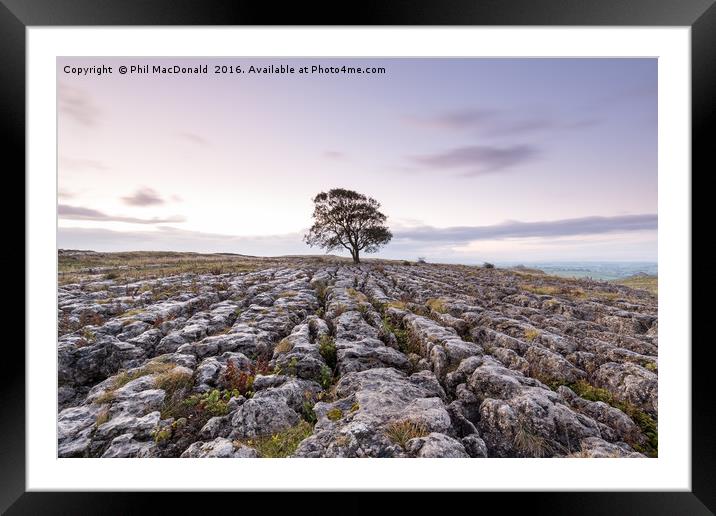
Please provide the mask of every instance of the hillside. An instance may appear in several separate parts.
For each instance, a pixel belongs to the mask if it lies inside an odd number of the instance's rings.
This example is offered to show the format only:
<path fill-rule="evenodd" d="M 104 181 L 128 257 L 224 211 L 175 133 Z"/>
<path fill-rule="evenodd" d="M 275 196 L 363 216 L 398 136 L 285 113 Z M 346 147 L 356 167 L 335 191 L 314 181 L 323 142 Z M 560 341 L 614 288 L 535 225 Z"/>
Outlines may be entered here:
<path fill-rule="evenodd" d="M 638 274 L 619 280 L 615 280 L 614 283 L 627 286 L 634 289 L 640 289 L 645 290 L 655 295 L 658 293 L 658 278 L 656 275 Z"/>
<path fill-rule="evenodd" d="M 187 253 L 99 253 L 61 250 L 58 257 L 59 456 L 66 457 L 636 457 L 657 454 L 657 298 L 648 292 L 612 283 L 561 278 L 528 271 L 461 266 L 372 261 L 356 266 L 336 257 L 259 258 L 239 255 L 203 255 Z"/>

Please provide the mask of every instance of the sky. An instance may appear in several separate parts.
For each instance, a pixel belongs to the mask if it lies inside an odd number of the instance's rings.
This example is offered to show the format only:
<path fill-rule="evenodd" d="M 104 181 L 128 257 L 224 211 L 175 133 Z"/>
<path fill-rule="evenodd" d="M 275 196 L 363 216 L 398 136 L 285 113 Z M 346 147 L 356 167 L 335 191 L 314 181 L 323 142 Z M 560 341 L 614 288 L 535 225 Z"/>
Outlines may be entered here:
<path fill-rule="evenodd" d="M 338 187 L 355 190 L 379 200 L 394 237 L 375 257 L 458 263 L 556 261 L 657 261 L 657 59 L 553 59 L 417 58 L 341 59 L 200 58 L 196 59 L 58 58 L 58 248 L 105 251 L 158 250 L 235 253 L 266 256 L 324 253 L 303 243 L 302 236 L 311 225 L 312 199 L 319 192 Z M 209 74 L 116 73 L 121 65 L 205 66 Z M 302 66 L 384 67 L 385 73 L 362 74 L 296 73 Z M 293 66 L 292 74 L 248 74 L 250 66 Z M 73 73 L 72 69 L 111 65 L 113 73 Z M 214 74 L 214 66 L 242 66 L 243 74 Z"/>

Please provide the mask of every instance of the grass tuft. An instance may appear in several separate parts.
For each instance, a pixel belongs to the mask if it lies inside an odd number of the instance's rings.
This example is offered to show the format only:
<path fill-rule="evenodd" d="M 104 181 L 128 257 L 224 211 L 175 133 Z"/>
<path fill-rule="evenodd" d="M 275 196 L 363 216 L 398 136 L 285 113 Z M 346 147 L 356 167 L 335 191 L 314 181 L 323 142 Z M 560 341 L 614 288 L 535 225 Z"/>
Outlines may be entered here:
<path fill-rule="evenodd" d="M 427 436 L 429 432 L 427 428 L 423 423 L 410 420 L 394 421 L 385 427 L 385 435 L 393 442 L 405 449 L 406 444 L 410 439 Z"/>
<path fill-rule="evenodd" d="M 243 441 L 236 441 L 234 445 L 245 445 L 254 448 L 260 457 L 269 458 L 282 458 L 287 457 L 294 453 L 300 443 L 312 434 L 313 430 L 313 426 L 306 421 L 302 421 L 297 425 L 272 435 L 247 439 Z"/>

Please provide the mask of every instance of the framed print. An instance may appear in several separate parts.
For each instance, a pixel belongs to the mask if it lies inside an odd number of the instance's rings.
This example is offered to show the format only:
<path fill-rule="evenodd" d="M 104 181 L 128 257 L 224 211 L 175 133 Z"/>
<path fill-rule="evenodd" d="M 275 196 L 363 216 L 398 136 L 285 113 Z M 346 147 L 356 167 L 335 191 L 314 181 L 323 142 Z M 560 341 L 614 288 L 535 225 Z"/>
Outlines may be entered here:
<path fill-rule="evenodd" d="M 715 508 L 705 351 L 691 338 L 691 170 L 710 159 L 705 135 L 713 115 L 713 44 L 716 10 L 709 1 L 663 5 L 658 2 L 517 2 L 363 6 L 351 21 L 324 11 L 274 12 L 249 4 L 26 2 L 2 1 L 3 113 L 9 147 L 26 176 L 26 349 L 3 384 L 3 508 L 10 512 L 94 512 L 101 504 L 123 514 L 156 491 L 351 491 L 357 509 L 366 491 L 531 492 L 515 498 L 539 511 L 710 514 Z M 184 497 L 175 497 L 167 507 L 184 508 Z"/>

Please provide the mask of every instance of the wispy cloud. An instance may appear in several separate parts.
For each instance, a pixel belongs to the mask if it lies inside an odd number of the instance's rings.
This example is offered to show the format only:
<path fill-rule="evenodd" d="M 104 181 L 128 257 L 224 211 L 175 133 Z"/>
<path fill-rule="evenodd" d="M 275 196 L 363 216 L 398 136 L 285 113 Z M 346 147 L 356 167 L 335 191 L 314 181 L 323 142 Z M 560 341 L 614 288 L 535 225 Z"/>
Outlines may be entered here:
<path fill-rule="evenodd" d="M 97 125 L 101 111 L 94 103 L 90 95 L 84 90 L 62 83 L 58 83 L 58 108 L 60 112 L 66 114 L 78 123 L 89 127 Z"/>
<path fill-rule="evenodd" d="M 99 160 L 92 159 L 74 158 L 66 156 L 60 156 L 59 161 L 59 168 L 62 170 L 81 171 L 86 170 L 108 170 L 109 168 L 105 163 Z"/>
<path fill-rule="evenodd" d="M 184 140 L 200 146 L 209 146 L 209 141 L 200 135 L 192 132 L 185 131 L 178 133 L 179 137 Z"/>
<path fill-rule="evenodd" d="M 137 224 L 151 224 L 174 223 L 184 222 L 186 218 L 179 216 L 174 216 L 162 218 L 142 218 L 112 215 L 90 208 L 60 204 L 58 207 L 58 215 L 60 219 L 83 220 L 115 222 L 121 222 Z"/>
<path fill-rule="evenodd" d="M 410 157 L 411 162 L 424 167 L 438 169 L 453 168 L 460 168 L 464 169 L 461 175 L 469 177 L 500 171 L 514 167 L 533 159 L 538 155 L 538 150 L 534 146 L 521 144 L 521 145 L 504 146 L 476 145 L 457 147 L 444 152 Z"/>
<path fill-rule="evenodd" d="M 463 129 L 478 128 L 486 125 L 497 118 L 501 116 L 501 111 L 492 109 L 465 108 L 460 110 L 454 110 L 432 116 L 419 116 L 409 115 L 404 117 L 404 120 L 411 125 L 451 129 Z"/>
<path fill-rule="evenodd" d="M 137 190 L 131 195 L 129 196 L 122 197 L 122 201 L 126 204 L 132 206 L 138 206 L 142 207 L 147 206 L 151 206 L 164 204 L 164 200 L 154 189 L 144 187 Z"/>
<path fill-rule="evenodd" d="M 516 135 L 549 131 L 573 130 L 590 127 L 601 122 L 597 117 L 573 119 L 563 119 L 552 114 L 544 114 L 526 113 L 506 110 L 467 107 L 427 116 L 407 116 L 403 119 L 411 125 L 432 128 L 475 132 L 485 137 L 496 136 Z"/>
<path fill-rule="evenodd" d="M 439 228 L 428 226 L 402 229 L 394 232 L 394 239 L 399 240 L 405 240 L 456 244 L 479 240 L 500 240 L 513 238 L 556 237 L 628 232 L 633 231 L 656 230 L 658 218 L 656 214 L 641 214 L 610 217 L 587 217 L 549 221 L 531 222 L 508 221 L 501 224 L 486 226 L 466 226 Z"/>

